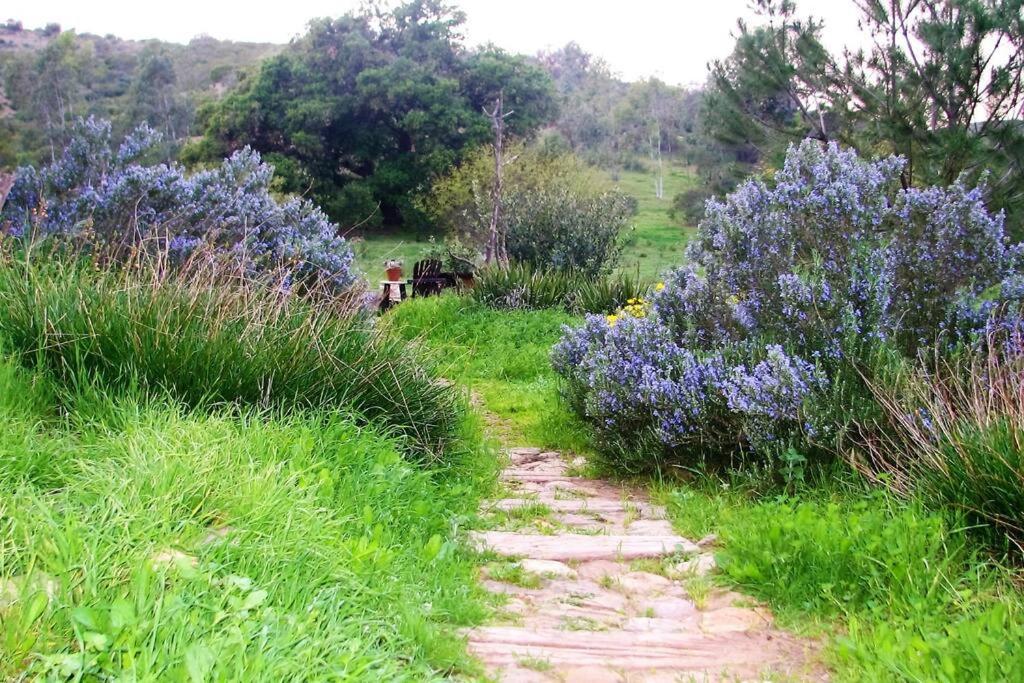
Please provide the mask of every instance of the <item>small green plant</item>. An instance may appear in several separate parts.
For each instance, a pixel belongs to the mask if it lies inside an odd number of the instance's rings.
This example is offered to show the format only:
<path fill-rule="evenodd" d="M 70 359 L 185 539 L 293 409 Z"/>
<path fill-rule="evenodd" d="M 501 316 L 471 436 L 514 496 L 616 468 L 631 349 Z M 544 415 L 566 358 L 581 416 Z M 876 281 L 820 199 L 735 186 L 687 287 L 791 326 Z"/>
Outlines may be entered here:
<path fill-rule="evenodd" d="M 526 571 L 519 562 L 506 562 L 489 563 L 486 567 L 487 576 L 492 580 L 531 589 L 539 588 L 543 583 L 542 577 L 534 573 Z"/>
<path fill-rule="evenodd" d="M 534 657 L 525 657 L 516 660 L 518 665 L 524 668 L 539 672 L 546 672 L 552 670 L 553 666 L 548 660 Z"/>
<path fill-rule="evenodd" d="M 566 616 L 562 618 L 560 629 L 571 631 L 606 631 L 608 627 L 592 617 L 580 616 Z"/>

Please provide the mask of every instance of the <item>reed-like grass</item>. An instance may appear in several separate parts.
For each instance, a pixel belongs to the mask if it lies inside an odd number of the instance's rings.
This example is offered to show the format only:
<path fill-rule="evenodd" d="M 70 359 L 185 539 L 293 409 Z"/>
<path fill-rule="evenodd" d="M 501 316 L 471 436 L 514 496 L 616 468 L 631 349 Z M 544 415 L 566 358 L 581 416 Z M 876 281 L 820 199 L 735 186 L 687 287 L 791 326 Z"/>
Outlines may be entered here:
<path fill-rule="evenodd" d="M 517 263 L 505 268 L 487 268 L 478 273 L 472 295 L 475 300 L 492 308 L 505 309 L 540 309 L 559 308 L 572 313 L 612 313 L 626 305 L 630 299 L 643 299 L 651 288 L 637 277 L 626 274 L 591 276 L 569 271 L 538 270 L 524 263 Z"/>
<path fill-rule="evenodd" d="M 210 262 L 187 268 L 167 269 L 151 263 L 100 267 L 97 260 L 6 252 L 0 259 L 0 333 L 27 365 L 40 363 L 56 374 L 66 386 L 100 380 L 107 389 L 139 387 L 149 392 L 166 393 L 190 406 L 231 405 L 284 408 L 345 408 L 403 438 L 410 453 L 425 459 L 441 457 L 457 438 L 462 411 L 460 395 L 426 371 L 408 342 L 376 330 L 371 318 L 354 314 L 349 300 L 298 295 L 268 281 L 253 281 Z"/>
<path fill-rule="evenodd" d="M 1024 339 L 992 339 L 983 347 L 940 358 L 927 365 L 922 364 L 893 385 L 876 385 L 872 387 L 888 418 L 887 429 L 865 445 L 866 456 L 860 468 L 902 495 L 918 495 L 936 507 L 950 507 L 962 510 L 987 532 L 1000 551 L 1008 550 L 1024 556 Z"/>

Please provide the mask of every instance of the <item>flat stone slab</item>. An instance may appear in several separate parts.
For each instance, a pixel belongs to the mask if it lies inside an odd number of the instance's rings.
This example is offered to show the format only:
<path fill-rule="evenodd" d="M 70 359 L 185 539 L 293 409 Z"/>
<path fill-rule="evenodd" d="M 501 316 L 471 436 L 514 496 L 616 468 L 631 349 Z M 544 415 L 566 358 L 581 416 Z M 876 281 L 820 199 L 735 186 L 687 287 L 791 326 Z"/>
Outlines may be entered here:
<path fill-rule="evenodd" d="M 616 560 L 626 560 L 663 557 L 677 552 L 692 553 L 697 551 L 696 545 L 680 536 L 579 535 L 569 534 L 552 536 L 501 531 L 488 531 L 471 535 L 473 539 L 489 550 L 505 557 L 525 557 L 535 559 L 564 561 L 586 561 L 603 559 Z"/>
<path fill-rule="evenodd" d="M 517 627 L 485 627 L 472 630 L 468 635 L 469 650 L 491 666 L 508 666 L 529 659 L 546 662 L 553 667 L 579 667 L 596 666 L 618 671 L 650 671 L 667 669 L 682 674 L 727 673 L 739 677 L 756 676 L 772 668 L 788 669 L 794 655 L 791 643 L 778 638 L 774 644 L 771 639 L 760 634 L 733 633 L 716 635 L 655 630 L 631 631 L 566 631 L 554 629 L 529 629 Z"/>
<path fill-rule="evenodd" d="M 521 561 L 520 564 L 523 570 L 546 577 L 569 578 L 576 578 L 577 572 L 567 565 L 561 562 L 550 560 L 528 558 Z"/>
<path fill-rule="evenodd" d="M 771 612 L 738 593 L 714 589 L 697 604 L 679 580 L 714 570 L 713 535 L 694 543 L 675 533 L 663 507 L 652 504 L 644 489 L 567 474 L 567 462 L 559 453 L 528 447 L 509 450 L 509 466 L 501 477 L 512 494 L 484 506 L 483 512 L 508 511 L 544 504 L 550 515 L 519 514 L 513 530 L 493 530 L 470 533 L 473 542 L 503 557 L 516 558 L 523 570 L 542 579 L 525 586 L 484 578 L 483 587 L 506 598 L 498 623 L 465 631 L 469 651 L 484 663 L 490 680 L 508 683 L 676 683 L 680 681 L 789 680 L 827 680 L 827 675 L 813 656 L 817 644 L 773 628 Z M 632 562 L 646 558 L 672 558 L 672 567 Z"/>
<path fill-rule="evenodd" d="M 553 512 L 578 513 L 613 513 L 626 514 L 628 509 L 633 509 L 644 519 L 664 516 L 664 509 L 647 504 L 597 498 L 587 498 L 557 499 L 552 496 L 539 496 L 535 498 L 511 498 L 499 499 L 488 506 L 495 510 L 511 511 L 540 504 L 545 506 Z"/>

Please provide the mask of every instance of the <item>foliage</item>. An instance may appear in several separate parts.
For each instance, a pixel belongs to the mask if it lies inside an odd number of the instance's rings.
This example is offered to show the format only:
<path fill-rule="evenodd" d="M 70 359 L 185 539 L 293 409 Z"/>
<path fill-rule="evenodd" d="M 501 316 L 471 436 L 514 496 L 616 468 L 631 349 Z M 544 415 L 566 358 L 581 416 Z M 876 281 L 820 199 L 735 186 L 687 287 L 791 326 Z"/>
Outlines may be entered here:
<path fill-rule="evenodd" d="M 221 41 L 203 35 L 184 45 L 153 40 L 137 41 L 60 30 L 56 24 L 32 31 L 18 29 L 15 40 L 5 41 L 5 29 L 0 26 L 0 90 L 9 101 L 10 110 L 0 120 L 0 167 L 45 163 L 52 160 L 66 144 L 78 117 L 96 116 L 113 121 L 115 135 L 120 138 L 144 122 L 164 133 L 161 155 L 169 159 L 192 132 L 197 104 L 217 97 L 220 90 L 232 86 L 240 72 L 281 49 L 275 45 Z"/>
<path fill-rule="evenodd" d="M 1024 69 L 1024 27 L 1019 0 L 899 0 L 891 3 L 858 2 L 865 31 L 875 38 L 869 50 L 848 50 L 842 59 L 835 59 L 821 42 L 822 23 L 797 17 L 795 3 L 759 0 L 758 5 L 768 24 L 752 28 L 741 23 L 734 55 L 714 65 L 705 121 L 715 139 L 747 153 L 748 160 L 773 162 L 791 141 L 805 137 L 841 141 L 866 152 L 900 154 L 908 161 L 900 173 L 906 186 L 948 185 L 962 176 L 974 184 L 990 170 L 991 204 L 996 209 L 1007 209 L 1010 228 L 1020 230 L 1024 193 L 1021 169 L 1024 129 L 1018 119 L 1024 93 L 1020 87 Z"/>
<path fill-rule="evenodd" d="M 1014 271 L 1016 256 L 1003 235 L 1002 218 L 986 210 L 982 190 L 963 186 L 903 190 L 895 183 L 903 162 L 895 157 L 867 163 L 851 152 L 809 141 L 791 150 L 772 187 L 755 178 L 721 202 L 712 202 L 688 253 L 689 265 L 673 274 L 654 296 L 649 314 L 608 319 L 591 316 L 581 328 L 569 331 L 552 356 L 557 371 L 568 380 L 575 406 L 595 431 L 599 444 L 614 464 L 630 469 L 683 465 L 747 454 L 759 457 L 827 453 L 841 444 L 852 424 L 876 417 L 878 410 L 863 380 L 921 349 L 951 325 L 951 311 L 960 299 L 975 299 Z"/>
<path fill-rule="evenodd" d="M 119 259 L 133 251 L 166 252 L 173 264 L 181 264 L 205 250 L 233 262 L 251 273 L 283 272 L 289 285 L 326 285 L 339 292 L 353 286 L 352 251 L 335 226 L 312 203 L 298 198 L 279 203 L 269 192 L 274 170 L 248 148 L 235 153 L 218 167 L 188 176 L 181 166 L 164 164 L 146 165 L 140 160 L 160 137 L 151 129 L 143 125 L 114 149 L 109 122 L 91 118 L 80 122 L 60 159 L 42 168 L 20 167 L 0 218 L 8 233 L 32 239 L 49 235 Z"/>
<path fill-rule="evenodd" d="M 1019 332 L 1002 341 L 993 333 L 985 346 L 966 349 L 929 366 L 921 364 L 891 386 L 876 384 L 871 387 L 885 409 L 889 430 L 864 446 L 868 456 L 861 469 L 902 495 L 917 495 L 934 508 L 960 508 L 979 528 L 987 532 L 996 549 L 1024 552 L 1024 497 L 1022 437 L 1024 433 L 1024 375 L 1022 369 L 1024 347 Z"/>
<path fill-rule="evenodd" d="M 407 339 L 419 341 L 436 359 L 438 373 L 468 387 L 494 417 L 490 426 L 509 444 L 524 444 L 580 452 L 588 449 L 587 432 L 560 401 L 557 379 L 551 369 L 548 356 L 551 347 L 557 340 L 563 325 L 575 322 L 576 318 L 560 310 L 494 310 L 481 305 L 464 296 L 444 296 L 411 299 L 391 310 L 382 321 L 388 328 Z"/>
<path fill-rule="evenodd" d="M 111 390 L 137 387 L 159 395 L 165 392 L 193 407 L 224 404 L 241 406 L 343 408 L 383 425 L 402 438 L 411 457 L 420 460 L 442 459 L 459 434 L 460 397 L 427 374 L 402 340 L 373 329 L 372 324 L 345 311 L 346 302 L 324 299 L 314 304 L 274 287 L 213 266 L 175 273 L 143 266 L 110 271 L 89 260 L 79 263 L 32 254 L 27 257 L 7 257 L 0 267 L 0 333 L 25 362 L 41 362 L 68 384 L 98 378 Z"/>
<path fill-rule="evenodd" d="M 614 266 L 620 251 L 619 236 L 636 208 L 636 200 L 609 188 L 607 181 L 600 173 L 572 154 L 554 152 L 541 146 L 518 144 L 505 151 L 508 161 L 504 169 L 501 217 L 510 257 L 538 268 L 582 271 L 595 275 Z M 487 242 L 493 210 L 494 165 L 492 148 L 485 146 L 471 153 L 461 165 L 433 184 L 430 194 L 419 203 L 437 226 L 460 239 L 479 247 Z"/>
<path fill-rule="evenodd" d="M 494 474 L 483 459 L 469 459 L 452 471 L 422 469 L 402 460 L 403 442 L 388 438 L 386 429 L 359 425 L 348 415 L 330 410 L 282 415 L 248 409 L 204 414 L 93 383 L 62 385 L 45 372 L 30 372 L 5 357 L 0 363 L 0 577 L 4 618 L 0 626 L 0 676 L 6 679 L 111 679 L 119 677 L 272 681 L 338 678 L 350 680 L 432 679 L 475 670 L 453 630 L 479 621 L 486 612 L 471 556 L 459 545 L 454 521 L 472 513 Z"/>
<path fill-rule="evenodd" d="M 479 272 L 471 295 L 475 300 L 492 308 L 514 310 L 560 308 L 573 313 L 610 313 L 625 305 L 627 301 L 644 297 L 649 288 L 637 279 L 625 274 L 593 276 L 573 271 L 536 270 L 526 263 L 516 263 L 507 268 L 488 268 Z"/>
<path fill-rule="evenodd" d="M 742 486 L 699 486 L 673 491 L 668 498 L 670 515 L 685 527 L 694 519 L 706 519 L 709 524 L 684 533 L 717 533 L 722 547 L 716 555 L 724 581 L 767 601 L 784 622 L 816 620 L 830 637 L 825 654 L 837 680 L 930 680 L 963 681 L 1016 679 L 1024 670 L 1020 649 L 1024 639 L 1020 618 L 1024 603 L 1012 585 L 1012 572 L 993 566 L 977 555 L 961 517 L 926 512 L 918 502 L 900 503 L 876 492 L 867 494 L 862 488 L 809 490 L 793 497 L 756 499 L 745 494 Z"/>
<path fill-rule="evenodd" d="M 418 204 L 433 224 L 443 232 L 473 244 L 482 244 L 486 239 L 493 208 L 494 154 L 492 145 L 483 145 L 468 152 L 460 164 L 432 184 L 430 193 L 418 199 Z M 503 187 L 508 194 L 538 193 L 552 187 L 568 188 L 574 194 L 589 196 L 598 195 L 612 188 L 599 171 L 583 162 L 579 157 L 563 152 L 553 152 L 539 145 L 513 142 L 508 144 L 504 154 L 508 160 L 503 170 Z"/>
<path fill-rule="evenodd" d="M 624 168 L 637 156 L 676 155 L 682 151 L 696 127 L 701 93 L 669 85 L 655 78 L 629 83 L 618 79 L 603 60 L 586 52 L 576 42 L 570 42 L 560 49 L 540 54 L 540 63 L 550 74 L 558 94 L 559 112 L 554 128 L 570 150 L 591 162 L 610 168 Z"/>
<path fill-rule="evenodd" d="M 481 108 L 502 92 L 507 108 L 516 111 L 507 121 L 512 135 L 524 135 L 546 121 L 554 111 L 547 74 L 524 59 L 490 47 L 467 52 L 458 33 L 465 16 L 441 0 L 415 0 L 386 11 L 377 5 L 339 18 L 313 21 L 306 35 L 291 44 L 285 52 L 262 63 L 259 73 L 202 113 L 206 140 L 188 153 L 188 159 L 215 158 L 248 145 L 267 155 L 288 159 L 284 190 L 311 193 L 333 219 L 346 224 L 403 221 L 416 227 L 421 218 L 411 199 L 433 178 L 447 171 L 468 151 L 490 137 L 490 128 Z"/>
<path fill-rule="evenodd" d="M 512 259 L 535 267 L 564 271 L 575 271 L 592 278 L 605 274 L 616 265 L 621 255 L 620 235 L 628 224 L 636 208 L 635 200 L 621 193 L 611 192 L 589 197 L 577 194 L 564 187 L 551 187 L 539 192 L 511 193 L 503 199 L 502 219 L 506 224 L 505 230 L 508 252 Z"/>

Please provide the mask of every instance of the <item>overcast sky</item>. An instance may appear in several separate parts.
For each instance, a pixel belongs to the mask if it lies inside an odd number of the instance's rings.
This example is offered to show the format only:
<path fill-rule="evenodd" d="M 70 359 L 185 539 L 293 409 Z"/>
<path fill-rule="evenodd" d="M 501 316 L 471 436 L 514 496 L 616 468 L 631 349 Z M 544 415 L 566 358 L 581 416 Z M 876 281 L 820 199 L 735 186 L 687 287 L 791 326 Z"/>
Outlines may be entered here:
<path fill-rule="evenodd" d="M 556 48 L 573 39 L 588 51 L 604 58 L 617 73 L 630 80 L 654 76 L 682 85 L 704 82 L 707 61 L 728 55 L 738 16 L 751 16 L 748 0 L 461 0 L 458 4 L 469 15 L 465 30 L 470 45 L 491 42 L 510 51 L 533 54 L 540 50 Z M 123 0 L 6 0 L 0 12 L 32 29 L 54 21 L 66 29 L 138 39 L 155 38 L 182 43 L 201 33 L 224 39 L 283 43 L 302 32 L 307 22 L 314 17 L 338 16 L 359 5 L 359 0 L 276 0 L 263 3 L 210 0 L 177 0 L 154 2 Z M 826 20 L 826 43 L 835 49 L 858 42 L 856 15 L 851 2 L 843 0 L 797 0 L 801 10 Z"/>

